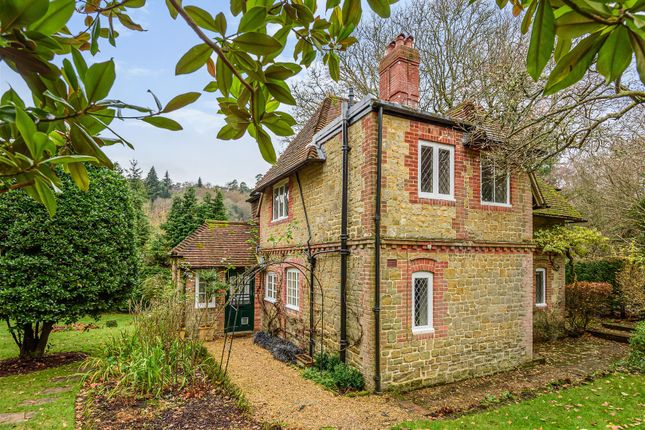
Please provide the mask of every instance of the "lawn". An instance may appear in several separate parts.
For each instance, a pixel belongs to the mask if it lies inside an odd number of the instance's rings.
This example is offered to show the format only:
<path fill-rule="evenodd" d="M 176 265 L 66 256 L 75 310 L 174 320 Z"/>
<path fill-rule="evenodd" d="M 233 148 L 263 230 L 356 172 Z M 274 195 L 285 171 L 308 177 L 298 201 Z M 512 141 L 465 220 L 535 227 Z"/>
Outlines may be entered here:
<path fill-rule="evenodd" d="M 74 400 L 80 388 L 79 371 L 79 364 L 76 363 L 21 375 L 0 377 L 0 413 L 33 412 L 33 416 L 28 421 L 18 424 L 0 424 L 0 429 L 55 429 L 74 428 Z M 85 332 L 67 331 L 52 333 L 50 339 L 49 353 L 62 352 L 83 352 L 96 355 L 104 341 L 130 327 L 131 316 L 123 314 L 106 314 L 97 323 L 90 319 L 82 319 L 83 323 L 93 322 L 100 327 Z M 18 350 L 5 325 L 0 327 L 0 360 L 16 357 Z M 119 326 L 112 328 L 104 327 L 107 320 L 116 320 Z"/>
<path fill-rule="evenodd" d="M 482 413 L 467 415 L 451 420 L 417 421 L 400 424 L 395 430 L 412 429 L 496 429 L 500 428 L 511 429 L 616 429 L 642 425 L 645 420 L 645 375 L 635 375 L 618 373 L 581 386 L 541 396 L 531 400 L 508 405 Z"/>

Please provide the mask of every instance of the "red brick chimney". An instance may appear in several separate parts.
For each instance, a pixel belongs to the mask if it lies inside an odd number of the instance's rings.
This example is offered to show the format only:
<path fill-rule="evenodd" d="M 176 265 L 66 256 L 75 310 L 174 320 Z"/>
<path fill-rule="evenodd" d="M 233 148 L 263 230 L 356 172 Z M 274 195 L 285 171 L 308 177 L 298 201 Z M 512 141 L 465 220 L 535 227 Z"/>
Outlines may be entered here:
<path fill-rule="evenodd" d="M 379 64 L 380 86 L 380 98 L 384 100 L 393 102 L 416 108 L 419 100 L 419 52 L 414 47 L 414 39 L 411 35 L 407 37 L 402 33 L 387 46 L 385 55 Z"/>

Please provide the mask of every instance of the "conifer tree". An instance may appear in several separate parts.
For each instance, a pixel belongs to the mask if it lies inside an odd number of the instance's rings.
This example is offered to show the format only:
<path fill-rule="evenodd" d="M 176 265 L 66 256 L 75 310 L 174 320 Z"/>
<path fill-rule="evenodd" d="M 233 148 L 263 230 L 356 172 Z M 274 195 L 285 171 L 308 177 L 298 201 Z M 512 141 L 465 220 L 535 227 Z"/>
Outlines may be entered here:
<path fill-rule="evenodd" d="M 160 188 L 160 192 L 159 197 L 164 198 L 170 198 L 171 196 L 170 190 L 171 190 L 173 184 L 168 172 L 169 171 L 166 171 L 164 177 L 161 182 Z"/>
<path fill-rule="evenodd" d="M 145 186 L 148 194 L 148 198 L 152 201 L 156 200 L 159 196 L 161 189 L 161 185 L 158 178 L 155 168 L 152 166 L 145 180 Z"/>
<path fill-rule="evenodd" d="M 167 221 L 162 226 L 167 242 L 170 247 L 174 247 L 178 244 L 192 232 L 203 223 L 200 206 L 196 198 L 195 189 L 191 187 L 187 189 L 183 196 L 177 196 L 173 199 L 170 211 L 169 210 Z"/>
<path fill-rule="evenodd" d="M 203 188 L 203 183 L 201 177 L 199 177 L 197 183 L 197 187 L 199 188 Z"/>
<path fill-rule="evenodd" d="M 211 197 L 210 193 L 206 194 L 203 201 L 200 206 L 200 216 L 202 223 L 206 220 L 227 220 L 228 216 L 227 211 L 224 204 L 224 197 L 222 193 L 218 190 L 214 198 Z"/>

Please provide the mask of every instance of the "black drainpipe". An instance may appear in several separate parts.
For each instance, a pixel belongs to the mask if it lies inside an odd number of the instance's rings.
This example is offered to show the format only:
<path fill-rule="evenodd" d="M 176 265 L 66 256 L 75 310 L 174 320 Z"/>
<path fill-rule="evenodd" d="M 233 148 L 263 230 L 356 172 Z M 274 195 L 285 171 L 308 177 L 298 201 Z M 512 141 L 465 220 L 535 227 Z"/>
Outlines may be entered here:
<path fill-rule="evenodd" d="M 374 301 L 374 318 L 375 340 L 374 372 L 375 392 L 381 394 L 380 348 L 380 269 L 381 247 L 381 208 L 382 156 L 382 132 L 383 108 L 379 106 L 378 115 L 377 146 L 376 175 L 376 185 L 375 208 L 374 224 L 375 230 L 375 278 Z"/>
<path fill-rule="evenodd" d="M 314 322 L 314 316 L 315 292 L 314 287 L 315 273 L 316 257 L 311 248 L 312 234 L 303 192 L 298 171 L 295 175 L 303 208 L 303 210 L 308 232 L 307 247 L 308 260 L 310 273 L 309 286 L 310 291 L 309 298 L 309 353 L 310 357 L 314 357 L 315 349 Z"/>
<path fill-rule="evenodd" d="M 340 278 L 340 330 L 339 353 L 341 362 L 346 363 L 347 333 L 347 327 L 346 323 L 347 315 L 347 271 L 349 250 L 347 245 L 348 233 L 348 187 L 349 165 L 349 141 L 348 137 L 349 119 L 349 111 L 353 98 L 353 89 L 349 88 L 348 102 L 343 113 L 342 132 L 342 180 L 341 213 L 340 256 L 341 257 Z"/>

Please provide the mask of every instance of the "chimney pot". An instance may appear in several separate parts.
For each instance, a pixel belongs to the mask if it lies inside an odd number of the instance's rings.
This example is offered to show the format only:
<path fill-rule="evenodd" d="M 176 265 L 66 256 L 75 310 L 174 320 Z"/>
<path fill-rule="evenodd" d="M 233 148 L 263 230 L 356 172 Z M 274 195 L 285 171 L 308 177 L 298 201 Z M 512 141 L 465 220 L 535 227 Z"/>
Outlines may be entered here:
<path fill-rule="evenodd" d="M 415 108 L 418 106 L 419 94 L 419 52 L 414 47 L 414 38 L 410 35 L 406 37 L 402 32 L 391 42 L 387 45 L 384 56 L 379 64 L 380 86 L 380 98 L 387 101 L 398 103 Z"/>

